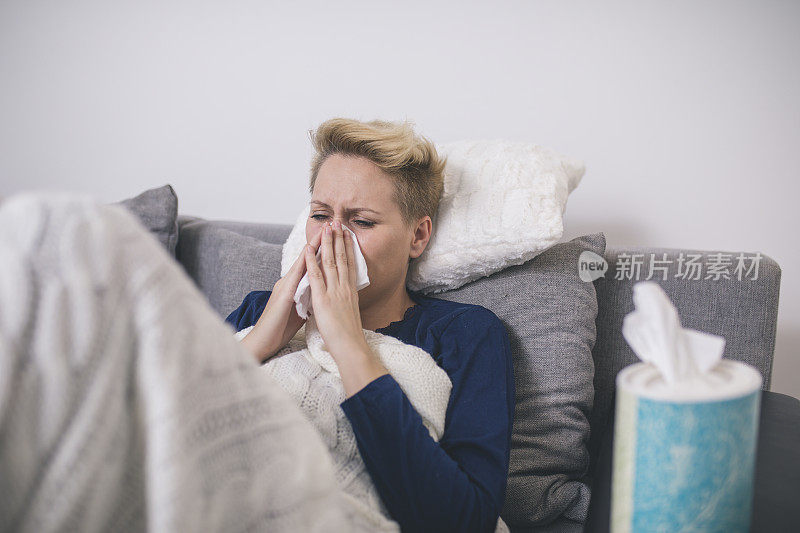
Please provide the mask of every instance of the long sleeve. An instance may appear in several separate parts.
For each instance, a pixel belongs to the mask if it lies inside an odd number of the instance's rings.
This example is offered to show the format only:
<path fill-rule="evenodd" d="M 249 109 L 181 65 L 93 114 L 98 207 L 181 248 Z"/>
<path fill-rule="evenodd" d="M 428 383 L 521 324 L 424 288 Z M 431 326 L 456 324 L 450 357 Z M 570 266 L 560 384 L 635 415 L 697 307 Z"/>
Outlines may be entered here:
<path fill-rule="evenodd" d="M 511 428 L 514 404 L 513 370 L 508 335 L 501 321 L 489 309 L 474 307 L 458 314 L 442 332 L 439 341 L 442 351 L 435 357 L 453 383 L 443 437 L 438 443 L 431 438 L 421 419 L 396 381 L 389 374 L 379 377 L 342 403 L 342 407 L 355 432 L 359 451 L 388 511 L 404 531 L 494 531 L 504 499 L 509 461 Z"/>
<path fill-rule="evenodd" d="M 238 332 L 245 328 L 256 324 L 262 313 L 270 296 L 272 291 L 252 291 L 247 294 L 238 308 L 231 312 L 225 320 L 228 323 Z"/>

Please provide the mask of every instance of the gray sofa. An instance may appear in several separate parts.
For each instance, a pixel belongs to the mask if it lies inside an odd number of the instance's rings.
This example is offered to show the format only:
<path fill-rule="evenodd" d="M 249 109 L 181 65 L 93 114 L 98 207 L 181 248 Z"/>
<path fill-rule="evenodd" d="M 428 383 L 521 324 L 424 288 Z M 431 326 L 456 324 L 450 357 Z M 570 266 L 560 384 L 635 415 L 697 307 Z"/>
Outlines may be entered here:
<path fill-rule="evenodd" d="M 781 269 L 775 261 L 762 254 L 757 279 L 704 279 L 690 280 L 674 277 L 659 282 L 678 308 L 683 326 L 724 336 L 727 340 L 724 357 L 744 361 L 756 367 L 764 377 L 763 390 L 769 390 L 773 359 Z M 247 291 L 230 280 L 255 277 L 249 290 L 270 289 L 280 275 L 280 246 L 286 239 L 291 229 L 290 225 L 211 220 L 179 214 L 176 257 L 223 318 L 237 306 Z M 623 317 L 633 309 L 631 289 L 636 279 L 613 279 L 618 263 L 629 254 L 644 254 L 645 266 L 652 252 L 659 259 L 677 260 L 680 253 L 697 253 L 707 257 L 714 252 L 707 251 L 652 248 L 616 247 L 606 246 L 605 256 L 609 269 L 605 276 L 593 282 L 597 300 L 596 337 L 592 350 L 594 395 L 590 418 L 591 436 L 588 445 L 591 465 L 584 481 L 590 485 L 600 443 L 608 427 L 609 415 L 613 409 L 615 376 L 623 367 L 639 361 L 620 334 Z M 537 340 L 515 326 L 517 317 L 534 309 L 516 308 L 512 313 L 499 302 L 495 305 L 467 292 L 457 299 L 470 299 L 493 310 L 505 323 L 513 340 L 511 350 L 520 350 Z M 513 527 L 513 531 L 582 531 L 583 523 L 561 517 L 548 524 L 527 528 Z M 243 252 L 242 243 L 267 243 L 268 261 Z M 504 277 L 497 273 L 482 281 L 483 287 Z M 448 292 L 434 295 L 449 300 Z M 517 275 L 525 275 L 525 269 L 516 269 Z"/>

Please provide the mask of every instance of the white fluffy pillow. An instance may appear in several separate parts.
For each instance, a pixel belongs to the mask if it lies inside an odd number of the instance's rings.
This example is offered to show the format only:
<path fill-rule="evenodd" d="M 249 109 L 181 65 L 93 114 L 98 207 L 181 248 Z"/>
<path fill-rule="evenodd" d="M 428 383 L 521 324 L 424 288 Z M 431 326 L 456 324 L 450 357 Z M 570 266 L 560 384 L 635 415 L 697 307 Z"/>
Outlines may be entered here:
<path fill-rule="evenodd" d="M 430 294 L 452 290 L 481 277 L 488 276 L 509 266 L 522 264 L 558 242 L 563 235 L 563 217 L 568 196 L 580 182 L 586 170 L 582 162 L 559 154 L 552 149 L 521 141 L 488 140 L 484 141 L 460 141 L 435 145 L 439 154 L 448 156 L 444 179 L 444 189 L 438 210 L 433 220 L 433 234 L 423 254 L 410 263 L 407 284 L 409 289 Z M 284 276 L 306 243 L 304 228 L 311 208 L 307 205 L 298 217 L 283 249 L 281 276 Z"/>

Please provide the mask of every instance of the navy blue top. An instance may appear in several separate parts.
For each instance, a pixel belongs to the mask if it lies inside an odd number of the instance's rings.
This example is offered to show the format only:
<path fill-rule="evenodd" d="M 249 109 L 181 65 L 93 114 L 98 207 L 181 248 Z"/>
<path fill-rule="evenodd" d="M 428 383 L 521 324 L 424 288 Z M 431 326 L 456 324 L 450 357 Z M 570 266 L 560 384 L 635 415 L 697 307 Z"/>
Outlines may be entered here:
<path fill-rule="evenodd" d="M 505 497 L 514 406 L 513 366 L 508 335 L 502 322 L 493 312 L 482 306 L 448 301 L 408 291 L 415 304 L 406 311 L 403 318 L 375 331 L 425 349 L 448 375 L 452 383 L 443 436 L 438 443 L 432 439 L 421 418 L 391 375 L 378 377 L 340 404 L 352 426 L 363 461 L 391 517 L 400 524 L 403 531 L 470 532 L 494 531 Z M 272 291 L 252 291 L 226 319 L 238 331 L 257 323 Z"/>

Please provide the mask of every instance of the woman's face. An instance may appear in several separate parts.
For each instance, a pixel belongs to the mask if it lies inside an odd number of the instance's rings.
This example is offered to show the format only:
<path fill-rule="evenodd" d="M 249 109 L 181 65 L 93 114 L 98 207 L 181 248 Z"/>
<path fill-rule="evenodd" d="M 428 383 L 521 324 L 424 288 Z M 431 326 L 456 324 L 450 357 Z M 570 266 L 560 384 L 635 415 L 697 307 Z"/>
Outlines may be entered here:
<path fill-rule="evenodd" d="M 359 292 L 359 300 L 362 306 L 386 297 L 399 288 L 405 290 L 405 279 L 414 230 L 404 226 L 399 208 L 393 200 L 394 186 L 390 177 L 381 169 L 367 158 L 335 154 L 328 157 L 320 167 L 311 200 L 309 218 L 306 223 L 306 238 L 308 243 L 328 223 L 336 220 L 354 232 L 367 265 L 370 284 Z"/>

